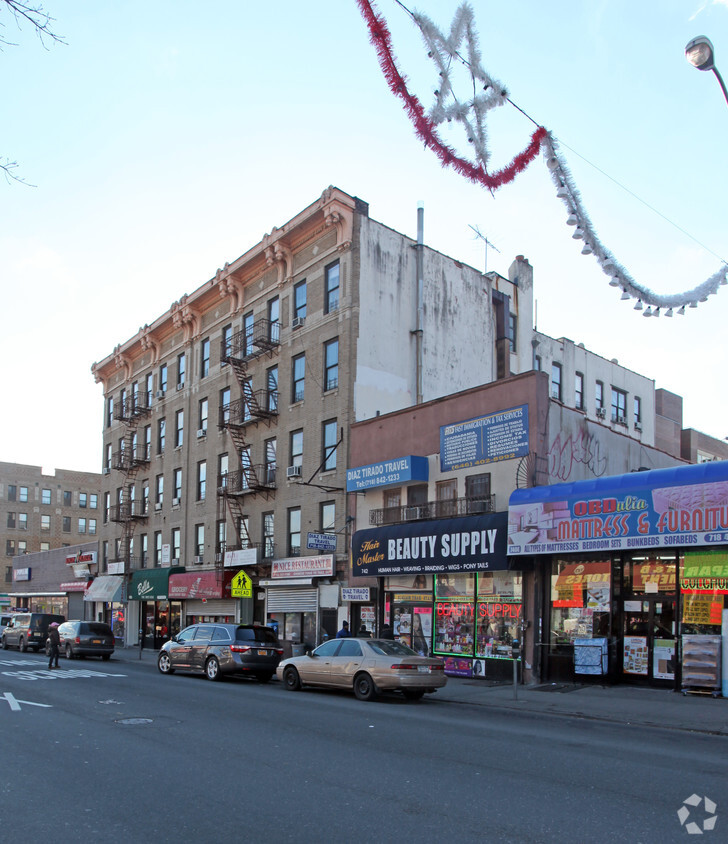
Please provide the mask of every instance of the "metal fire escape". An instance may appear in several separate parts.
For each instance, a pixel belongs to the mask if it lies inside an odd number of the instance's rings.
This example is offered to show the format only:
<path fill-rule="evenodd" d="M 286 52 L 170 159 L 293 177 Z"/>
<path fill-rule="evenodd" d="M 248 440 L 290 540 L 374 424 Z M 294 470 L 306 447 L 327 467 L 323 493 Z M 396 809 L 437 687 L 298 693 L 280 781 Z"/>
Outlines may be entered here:
<path fill-rule="evenodd" d="M 236 549 L 254 547 L 247 529 L 243 504 L 245 496 L 264 495 L 267 499 L 276 493 L 276 467 L 267 463 L 253 464 L 248 459 L 250 444 L 247 433 L 249 426 L 265 422 L 268 426 L 278 415 L 278 390 L 269 388 L 253 390 L 251 378 L 248 373 L 248 363 L 265 355 L 272 358 L 280 347 L 280 323 L 262 317 L 253 323 L 252 328 L 235 333 L 221 344 L 221 361 L 230 365 L 234 371 L 241 396 L 220 407 L 218 426 L 228 432 L 235 447 L 235 469 L 217 478 L 217 524 L 225 522 L 228 511 L 232 519 L 237 541 Z M 230 542 L 223 548 L 219 538 L 215 556 L 216 568 L 223 569 L 225 550 L 234 550 Z"/>
<path fill-rule="evenodd" d="M 150 414 L 151 410 L 146 393 L 135 393 L 119 404 L 114 413 L 115 418 L 125 424 L 126 428 L 119 450 L 112 455 L 112 469 L 122 472 L 124 476 L 120 498 L 116 505 L 110 507 L 109 520 L 121 525 L 121 536 L 119 541 L 118 558 L 124 562 L 124 573 L 128 574 L 135 567 L 132 557 L 133 538 L 138 522 L 148 519 L 148 500 L 144 499 L 137 500 L 134 496 L 136 476 L 140 468 L 149 464 L 151 444 L 138 442 L 138 428 L 140 421 Z"/>

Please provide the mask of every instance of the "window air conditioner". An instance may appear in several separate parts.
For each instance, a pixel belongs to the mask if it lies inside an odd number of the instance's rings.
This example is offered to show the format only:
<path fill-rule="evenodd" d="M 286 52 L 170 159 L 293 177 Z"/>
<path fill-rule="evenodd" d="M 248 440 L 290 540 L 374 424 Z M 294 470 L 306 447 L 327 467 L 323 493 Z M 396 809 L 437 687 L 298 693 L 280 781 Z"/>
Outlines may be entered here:
<path fill-rule="evenodd" d="M 205 428 L 202 428 L 197 430 L 197 439 L 201 438 L 205 436 L 207 432 Z"/>
<path fill-rule="evenodd" d="M 155 396 L 157 399 L 161 399 L 165 397 L 165 393 L 164 389 L 156 392 Z"/>
<path fill-rule="evenodd" d="M 176 385 L 176 390 L 179 391 L 183 389 L 185 385 L 183 384 L 185 383 L 180 383 Z"/>
<path fill-rule="evenodd" d="M 162 503 L 160 502 L 156 502 L 155 505 L 155 511 L 160 511 L 162 508 Z"/>
<path fill-rule="evenodd" d="M 181 499 L 179 498 L 174 498 L 172 501 L 172 505 L 173 507 L 177 507 L 180 506 Z"/>
<path fill-rule="evenodd" d="M 199 565 L 203 564 L 204 558 L 204 557 L 200 555 L 194 557 L 194 563 Z"/>
<path fill-rule="evenodd" d="M 640 431 L 642 430 L 642 424 L 639 422 L 635 422 L 634 426 L 635 430 Z"/>
<path fill-rule="evenodd" d="M 600 418 L 604 419 L 606 416 L 606 409 L 601 407 L 596 409 L 596 414 L 598 418 Z"/>
<path fill-rule="evenodd" d="M 305 317 L 293 317 L 291 325 L 293 329 L 303 326 L 305 323 Z"/>
<path fill-rule="evenodd" d="M 109 475 L 111 470 L 110 469 L 109 467 L 104 467 L 103 470 L 103 474 L 105 475 Z"/>
<path fill-rule="evenodd" d="M 626 418 L 622 415 L 617 414 L 616 421 L 619 424 L 626 424 Z"/>
<path fill-rule="evenodd" d="M 301 477 L 301 466 L 289 466 L 287 469 L 287 478 Z"/>

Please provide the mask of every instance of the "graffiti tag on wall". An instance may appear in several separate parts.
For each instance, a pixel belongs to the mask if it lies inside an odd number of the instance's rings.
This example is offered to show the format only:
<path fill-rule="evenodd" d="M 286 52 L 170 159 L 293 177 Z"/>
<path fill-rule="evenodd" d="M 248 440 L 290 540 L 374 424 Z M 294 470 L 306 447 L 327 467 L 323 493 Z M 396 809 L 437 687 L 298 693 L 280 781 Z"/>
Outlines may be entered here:
<path fill-rule="evenodd" d="M 574 436 L 570 434 L 562 441 L 562 433 L 557 434 L 552 443 L 549 452 L 549 475 L 551 479 L 562 482 L 570 479 L 576 463 L 584 466 L 587 471 L 597 478 L 603 475 L 607 466 L 607 458 L 602 453 L 602 446 L 596 436 L 580 431 Z"/>

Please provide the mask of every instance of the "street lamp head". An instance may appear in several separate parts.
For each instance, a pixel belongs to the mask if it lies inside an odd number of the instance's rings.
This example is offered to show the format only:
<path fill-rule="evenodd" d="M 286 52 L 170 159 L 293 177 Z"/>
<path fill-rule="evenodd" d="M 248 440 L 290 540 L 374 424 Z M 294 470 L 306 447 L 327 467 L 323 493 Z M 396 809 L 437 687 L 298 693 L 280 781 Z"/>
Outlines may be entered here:
<path fill-rule="evenodd" d="M 698 36 L 690 41 L 685 48 L 686 59 L 697 69 L 705 71 L 714 69 L 714 49 L 710 40 L 704 36 Z"/>

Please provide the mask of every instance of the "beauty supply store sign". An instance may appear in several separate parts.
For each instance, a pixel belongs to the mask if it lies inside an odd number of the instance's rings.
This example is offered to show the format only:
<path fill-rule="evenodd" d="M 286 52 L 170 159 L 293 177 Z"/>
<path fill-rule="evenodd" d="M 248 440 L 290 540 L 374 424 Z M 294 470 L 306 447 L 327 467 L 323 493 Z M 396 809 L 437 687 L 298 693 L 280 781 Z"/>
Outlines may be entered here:
<path fill-rule="evenodd" d="M 449 425 L 440 427 L 440 457 L 441 471 L 452 471 L 525 456 L 529 451 L 528 426 L 528 405 L 520 406 Z"/>
<path fill-rule="evenodd" d="M 728 544 L 728 482 L 675 484 L 668 486 L 639 486 L 639 474 L 557 486 L 515 491 L 511 496 L 508 520 L 508 555 L 517 555 L 611 551 L 661 547 L 683 547 Z M 669 473 L 665 477 L 674 478 L 676 473 Z"/>
<path fill-rule="evenodd" d="M 460 518 L 384 526 L 355 532 L 352 542 L 352 568 L 354 577 L 409 575 L 503 570 L 508 568 L 506 552 L 507 516 L 504 512 Z"/>

